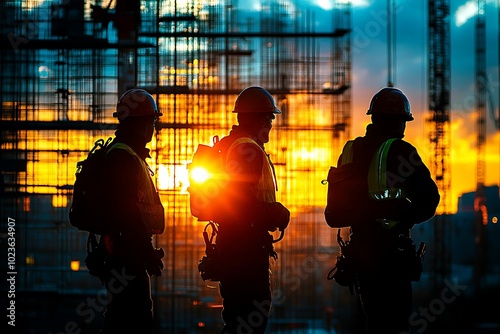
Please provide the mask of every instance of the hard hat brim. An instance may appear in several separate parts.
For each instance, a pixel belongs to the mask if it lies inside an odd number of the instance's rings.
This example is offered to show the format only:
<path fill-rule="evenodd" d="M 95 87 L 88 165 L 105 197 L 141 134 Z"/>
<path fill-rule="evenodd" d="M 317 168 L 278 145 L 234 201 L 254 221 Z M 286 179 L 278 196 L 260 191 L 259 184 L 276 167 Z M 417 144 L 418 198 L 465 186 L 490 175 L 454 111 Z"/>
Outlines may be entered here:
<path fill-rule="evenodd" d="M 405 121 L 413 121 L 414 119 L 413 115 L 411 114 L 402 115 L 398 115 L 394 113 L 389 112 L 385 113 L 378 112 L 378 114 L 381 114 L 396 118 L 401 117 Z M 373 112 L 370 110 L 369 109 L 366 113 L 366 115 L 373 115 Z"/>

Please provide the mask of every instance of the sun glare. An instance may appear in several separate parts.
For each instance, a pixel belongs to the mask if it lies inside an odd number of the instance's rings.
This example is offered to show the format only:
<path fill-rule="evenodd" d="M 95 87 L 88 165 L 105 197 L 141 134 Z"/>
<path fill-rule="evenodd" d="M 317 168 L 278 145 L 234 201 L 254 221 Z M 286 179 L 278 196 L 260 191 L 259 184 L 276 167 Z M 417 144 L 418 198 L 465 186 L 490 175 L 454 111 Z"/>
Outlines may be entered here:
<path fill-rule="evenodd" d="M 199 183 L 204 183 L 209 177 L 210 176 L 208 172 L 205 168 L 201 167 L 197 167 L 190 171 L 191 175 L 191 179 L 196 182 Z"/>

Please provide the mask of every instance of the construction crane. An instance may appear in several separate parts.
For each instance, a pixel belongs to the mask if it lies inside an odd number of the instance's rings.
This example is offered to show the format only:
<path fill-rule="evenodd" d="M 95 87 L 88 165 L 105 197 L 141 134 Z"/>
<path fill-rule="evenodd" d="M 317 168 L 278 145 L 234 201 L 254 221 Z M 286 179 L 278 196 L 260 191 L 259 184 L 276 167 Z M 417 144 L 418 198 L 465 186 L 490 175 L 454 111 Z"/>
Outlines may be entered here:
<path fill-rule="evenodd" d="M 476 128 L 477 126 L 477 140 L 476 144 L 477 154 L 476 181 L 476 192 L 474 200 L 474 209 L 475 217 L 474 224 L 476 251 L 475 255 L 476 259 L 474 266 L 474 282 L 476 290 L 481 288 L 481 279 L 487 266 L 487 241 L 486 226 L 488 222 L 488 214 L 486 205 L 485 182 L 485 167 L 486 169 L 485 156 L 486 126 L 488 88 L 486 70 L 486 27 L 485 0 L 477 0 L 477 8 L 475 30 L 475 104 L 477 115 Z"/>
<path fill-rule="evenodd" d="M 449 226 L 450 222 L 449 205 L 449 198 L 451 175 L 449 166 L 450 140 L 450 30 L 449 17 L 450 9 L 448 0 L 429 0 L 428 5 L 428 72 L 428 99 L 430 115 L 428 120 L 432 125 L 429 138 L 434 154 L 431 158 L 431 171 L 434 176 L 441 196 L 440 205 L 433 225 L 434 229 L 433 246 L 431 250 L 434 254 L 432 261 L 432 276 L 434 287 L 439 290 L 441 284 L 451 271 L 451 255 L 449 250 L 450 240 Z"/>

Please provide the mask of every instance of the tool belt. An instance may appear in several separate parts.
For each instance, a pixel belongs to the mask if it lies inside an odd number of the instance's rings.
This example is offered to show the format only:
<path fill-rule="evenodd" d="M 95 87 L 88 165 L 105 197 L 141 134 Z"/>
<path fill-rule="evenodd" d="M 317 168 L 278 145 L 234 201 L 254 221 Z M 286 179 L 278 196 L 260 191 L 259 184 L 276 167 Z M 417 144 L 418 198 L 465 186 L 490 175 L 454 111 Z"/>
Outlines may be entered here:
<path fill-rule="evenodd" d="M 106 275 L 109 270 L 107 261 L 109 256 L 106 251 L 103 243 L 98 240 L 96 234 L 90 232 L 87 241 L 87 255 L 85 259 L 85 263 L 90 275 L 97 277 L 101 280 L 101 283 L 104 284 L 105 279 Z"/>
<path fill-rule="evenodd" d="M 391 265 L 400 272 L 403 278 L 413 281 L 419 281 L 423 270 L 423 263 L 426 244 L 421 241 L 418 250 L 410 237 L 400 234 L 397 238 L 395 244 L 392 248 L 391 261 Z"/>
<path fill-rule="evenodd" d="M 397 275 L 404 279 L 412 281 L 419 281 L 423 270 L 423 263 L 426 244 L 421 241 L 418 250 L 411 238 L 402 234 L 400 234 L 390 246 L 390 251 L 386 256 L 386 260 L 381 259 L 382 268 L 376 270 L 380 275 L 380 270 L 388 270 L 395 275 Z M 350 240 L 344 241 L 340 235 L 340 228 L 337 235 L 337 240 L 340 247 L 340 252 L 336 259 L 335 265 L 330 271 L 327 276 L 327 280 L 333 280 L 341 286 L 348 286 L 352 295 L 353 289 L 357 281 L 357 275 L 363 271 L 363 259 L 360 258 L 359 247 L 364 247 L 356 243 L 351 243 Z"/>
<path fill-rule="evenodd" d="M 221 273 L 219 257 L 214 239 L 218 231 L 218 227 L 216 223 L 211 220 L 205 227 L 203 234 L 204 241 L 206 246 L 205 253 L 206 255 L 199 260 L 198 267 L 201 276 L 204 281 L 208 280 L 213 281 L 220 281 L 221 277 Z M 212 231 L 210 239 L 208 236 L 208 232 L 207 231 L 208 227 L 211 227 Z"/>
<path fill-rule="evenodd" d="M 345 286 L 349 287 L 351 294 L 353 294 L 354 285 L 356 281 L 357 267 L 357 258 L 356 251 L 350 241 L 344 241 L 340 235 L 340 228 L 337 235 L 337 241 L 340 247 L 340 253 L 337 257 L 335 266 L 331 269 L 327 276 L 327 280 L 333 280 L 341 286 Z"/>

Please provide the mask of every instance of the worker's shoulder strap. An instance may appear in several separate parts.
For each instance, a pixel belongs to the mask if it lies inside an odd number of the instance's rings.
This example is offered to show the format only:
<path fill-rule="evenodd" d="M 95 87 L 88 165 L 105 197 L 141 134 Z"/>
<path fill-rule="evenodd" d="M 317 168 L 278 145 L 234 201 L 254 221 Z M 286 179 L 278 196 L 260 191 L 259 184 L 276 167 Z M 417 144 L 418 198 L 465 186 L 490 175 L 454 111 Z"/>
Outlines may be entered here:
<path fill-rule="evenodd" d="M 239 145 L 246 144 L 252 144 L 256 146 L 262 153 L 265 156 L 267 156 L 266 153 L 260 145 L 254 140 L 248 137 L 239 137 L 231 142 L 223 145 L 225 146 L 221 149 L 223 156 L 224 163 L 226 160 L 230 155 Z"/>
<path fill-rule="evenodd" d="M 127 151 L 130 154 L 136 157 L 140 158 L 137 154 L 131 147 L 124 143 L 114 143 L 116 144 L 112 144 L 112 146 L 108 149 L 107 154 L 112 151 L 116 149 L 119 149 Z"/>
<path fill-rule="evenodd" d="M 347 163 L 349 163 L 353 161 L 353 146 L 354 140 L 350 140 L 348 141 L 347 141 L 343 148 L 342 152 L 341 156 L 342 154 L 341 164 L 343 165 Z"/>
<path fill-rule="evenodd" d="M 390 138 L 385 141 L 381 144 L 373 157 L 369 167 L 368 176 L 368 188 L 370 193 L 378 192 L 382 190 L 387 188 L 387 159 L 389 151 L 391 146 L 398 138 Z"/>
<path fill-rule="evenodd" d="M 398 138 L 391 138 L 384 141 L 378 148 L 371 159 L 368 171 L 368 188 L 370 193 L 375 193 L 387 188 L 387 158 L 391 146 Z M 357 148 L 361 143 L 360 137 L 353 140 L 349 140 L 344 146 L 341 158 L 341 165 L 355 161 L 354 160 L 355 152 L 356 150 L 356 160 L 361 152 L 357 152 L 358 148 Z M 367 151 L 361 158 L 370 156 Z"/>
<path fill-rule="evenodd" d="M 263 151 L 261 147 L 258 145 L 256 141 L 248 137 L 240 137 L 232 142 L 227 151 L 226 155 L 229 156 L 232 151 L 239 145 L 244 144 L 252 144 L 259 148 L 259 149 Z"/>
<path fill-rule="evenodd" d="M 368 172 L 368 192 L 371 200 L 380 201 L 394 200 L 406 198 L 406 193 L 404 188 L 393 187 L 387 183 L 387 159 L 391 145 L 399 138 L 391 138 L 382 143 L 376 152 L 371 162 Z M 401 222 L 399 220 L 385 219 L 384 217 L 375 220 L 380 222 L 385 229 L 391 229 Z"/>
<path fill-rule="evenodd" d="M 341 165 L 352 162 L 354 161 L 355 153 L 359 150 L 358 146 L 362 145 L 362 139 L 361 137 L 357 137 L 357 138 L 350 140 L 347 141 L 343 148 L 341 156 L 341 161 L 340 163 Z M 358 160 L 358 155 L 356 155 L 356 160 Z"/>
<path fill-rule="evenodd" d="M 135 157 L 151 176 L 155 175 L 154 174 L 154 173 L 150 167 L 146 162 L 146 161 L 139 156 L 130 146 L 124 143 L 115 143 L 110 147 L 106 153 L 107 154 L 112 151 L 118 149 L 124 150 L 125 151 Z"/>

